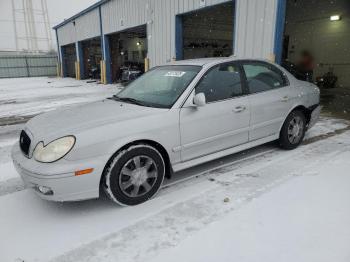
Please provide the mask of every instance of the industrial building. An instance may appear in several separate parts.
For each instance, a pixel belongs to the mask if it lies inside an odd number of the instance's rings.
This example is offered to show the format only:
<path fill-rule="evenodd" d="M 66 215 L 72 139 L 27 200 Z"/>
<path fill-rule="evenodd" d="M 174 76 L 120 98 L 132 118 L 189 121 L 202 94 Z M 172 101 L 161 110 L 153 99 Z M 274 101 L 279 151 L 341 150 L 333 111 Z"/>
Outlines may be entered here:
<path fill-rule="evenodd" d="M 314 54 L 316 62 L 324 67 L 317 67 L 315 74 L 322 75 L 330 70 L 336 74 L 342 86 L 350 86 L 348 76 L 345 72 L 350 60 L 350 53 L 347 46 L 349 39 L 349 1 L 345 0 L 330 1 L 326 0 L 220 0 L 102 0 L 65 21 L 55 27 L 57 39 L 62 76 L 80 79 L 101 77 L 103 83 L 111 83 L 120 80 L 122 68 L 136 66 L 140 68 L 148 68 L 174 60 L 193 58 L 236 55 L 238 57 L 265 58 L 281 63 L 285 60 L 297 64 L 298 52 L 307 48 L 311 49 L 316 48 L 318 53 Z M 324 55 L 318 41 L 323 41 L 329 50 Z M 337 53 L 336 58 L 328 54 Z M 318 36 L 313 32 L 321 32 Z"/>

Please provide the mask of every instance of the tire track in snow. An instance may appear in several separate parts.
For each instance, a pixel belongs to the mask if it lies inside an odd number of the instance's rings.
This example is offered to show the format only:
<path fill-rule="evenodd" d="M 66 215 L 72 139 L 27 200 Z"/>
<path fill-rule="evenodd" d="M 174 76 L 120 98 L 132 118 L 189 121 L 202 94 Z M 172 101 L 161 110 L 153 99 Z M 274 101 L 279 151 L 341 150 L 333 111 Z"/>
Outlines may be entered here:
<path fill-rule="evenodd" d="M 54 262 L 105 261 L 146 261 L 150 259 L 161 251 L 178 245 L 181 241 L 210 224 L 222 218 L 227 214 L 240 208 L 261 195 L 270 191 L 275 187 L 286 182 L 295 177 L 305 175 L 318 175 L 313 173 L 314 167 L 327 164 L 327 160 L 334 159 L 337 155 L 349 150 L 350 144 L 340 144 L 336 137 L 325 141 L 320 141 L 309 145 L 305 145 L 294 151 L 285 151 L 275 158 L 276 152 L 265 158 L 258 160 L 254 159 L 243 165 L 231 167 L 226 167 L 218 174 L 211 172 L 201 178 L 186 182 L 188 187 L 196 189 L 198 184 L 203 182 L 215 184 L 215 188 L 208 186 L 206 190 L 197 193 L 190 199 L 176 203 L 154 215 L 138 222 L 117 232 L 112 233 L 102 238 L 50 260 Z M 174 190 L 182 185 L 178 184 L 163 190 L 160 195 L 165 194 L 167 190 Z M 231 199 L 224 204 L 224 198 Z M 308 162 L 304 163 L 307 157 Z"/>

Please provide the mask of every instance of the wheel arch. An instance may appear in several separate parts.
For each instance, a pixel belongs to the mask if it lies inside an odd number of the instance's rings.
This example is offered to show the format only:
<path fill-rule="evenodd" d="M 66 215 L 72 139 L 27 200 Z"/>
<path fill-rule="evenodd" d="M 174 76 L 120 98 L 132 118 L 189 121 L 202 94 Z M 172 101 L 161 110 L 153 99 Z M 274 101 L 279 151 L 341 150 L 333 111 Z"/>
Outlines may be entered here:
<path fill-rule="evenodd" d="M 312 110 L 311 110 L 308 108 L 302 105 L 297 105 L 299 106 L 294 107 L 290 112 L 288 115 L 292 112 L 297 110 L 303 112 L 303 113 L 305 116 L 306 120 L 306 124 L 308 125 L 311 119 Z"/>
<path fill-rule="evenodd" d="M 169 155 L 166 149 L 159 143 L 153 140 L 147 139 L 140 139 L 125 144 L 122 146 L 109 158 L 104 167 L 103 172 L 101 176 L 100 183 L 100 187 L 103 182 L 104 176 L 104 175 L 109 165 L 113 160 L 120 152 L 129 148 L 132 146 L 139 145 L 146 145 L 150 146 L 154 148 L 160 153 L 163 158 L 165 164 L 166 174 L 166 178 L 170 179 L 172 177 L 173 171 Z"/>
<path fill-rule="evenodd" d="M 281 132 L 283 125 L 285 122 L 287 118 L 293 111 L 298 111 L 296 110 L 303 112 L 305 116 L 306 120 L 306 125 L 308 125 L 311 119 L 312 110 L 303 105 L 295 105 L 288 113 L 285 117 L 285 118 L 281 126 L 280 125 L 279 133 Z"/>

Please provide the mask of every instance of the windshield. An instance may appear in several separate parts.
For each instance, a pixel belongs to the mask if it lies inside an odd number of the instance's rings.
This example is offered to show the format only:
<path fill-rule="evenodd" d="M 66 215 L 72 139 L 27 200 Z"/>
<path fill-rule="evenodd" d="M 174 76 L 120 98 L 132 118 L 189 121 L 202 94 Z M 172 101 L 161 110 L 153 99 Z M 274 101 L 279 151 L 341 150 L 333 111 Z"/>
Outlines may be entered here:
<path fill-rule="evenodd" d="M 199 66 L 163 66 L 154 68 L 130 84 L 123 90 L 114 97 L 114 99 L 144 106 L 163 108 L 170 108 L 172 106 L 202 68 Z"/>

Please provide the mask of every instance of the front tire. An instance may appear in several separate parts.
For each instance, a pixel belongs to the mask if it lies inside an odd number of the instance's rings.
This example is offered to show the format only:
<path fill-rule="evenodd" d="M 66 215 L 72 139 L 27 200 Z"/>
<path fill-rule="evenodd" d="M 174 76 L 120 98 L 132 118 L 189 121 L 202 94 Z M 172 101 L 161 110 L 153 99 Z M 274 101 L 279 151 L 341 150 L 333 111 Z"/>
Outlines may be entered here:
<path fill-rule="evenodd" d="M 103 187 L 108 197 L 113 201 L 124 206 L 128 206 L 137 205 L 147 201 L 155 195 L 161 187 L 165 174 L 165 164 L 162 155 L 154 148 L 148 145 L 134 145 L 125 150 L 123 150 L 111 159 L 105 171 Z"/>
<path fill-rule="evenodd" d="M 298 110 L 295 110 L 290 113 L 284 123 L 281 130 L 280 135 L 279 142 L 281 147 L 285 149 L 290 150 L 294 149 L 299 146 L 302 142 L 305 135 L 306 129 L 306 119 L 304 113 Z"/>

